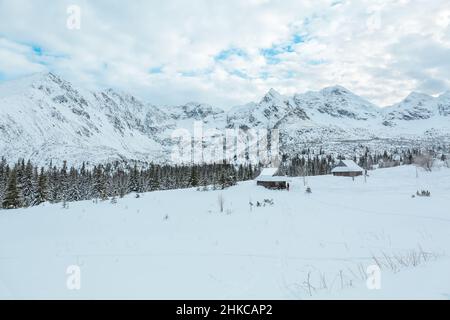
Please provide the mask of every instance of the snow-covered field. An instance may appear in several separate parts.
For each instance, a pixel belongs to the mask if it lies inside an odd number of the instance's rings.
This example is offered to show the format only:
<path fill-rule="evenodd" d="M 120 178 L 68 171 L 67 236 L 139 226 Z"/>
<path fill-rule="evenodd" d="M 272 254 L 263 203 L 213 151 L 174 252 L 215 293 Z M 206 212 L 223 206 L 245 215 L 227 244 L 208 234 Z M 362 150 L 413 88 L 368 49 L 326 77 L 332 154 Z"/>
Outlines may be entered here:
<path fill-rule="evenodd" d="M 306 194 L 302 178 L 292 179 L 290 191 L 269 191 L 249 181 L 221 191 L 174 190 L 143 194 L 139 199 L 130 195 L 114 204 L 109 201 L 70 203 L 67 209 L 60 204 L 46 204 L 33 208 L 0 212 L 0 298 L 52 298 L 75 299 L 81 298 L 222 299 L 245 299 L 388 298 L 427 298 L 450 299 L 450 169 L 439 168 L 430 173 L 420 171 L 417 179 L 415 167 L 399 167 L 372 171 L 366 183 L 363 176 L 355 179 L 326 176 L 308 178 L 313 194 Z M 376 259 L 381 265 L 381 289 L 369 290 L 366 286 L 366 267 L 375 264 Z M 80 267 L 81 290 L 68 290 L 66 269 L 73 264 Z M 431 191 L 431 198 L 411 196 L 420 188 Z M 218 195 L 224 198 L 224 212 L 219 212 Z M 273 199 L 273 205 L 255 206 L 265 199 Z M 250 201 L 255 204 L 251 210 Z"/>

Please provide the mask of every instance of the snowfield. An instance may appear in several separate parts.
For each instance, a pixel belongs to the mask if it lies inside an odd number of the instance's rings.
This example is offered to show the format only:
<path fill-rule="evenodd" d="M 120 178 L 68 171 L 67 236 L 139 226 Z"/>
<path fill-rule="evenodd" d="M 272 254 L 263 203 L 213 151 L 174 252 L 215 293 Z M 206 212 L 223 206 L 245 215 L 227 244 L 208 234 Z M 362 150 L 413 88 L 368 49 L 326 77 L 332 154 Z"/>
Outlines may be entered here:
<path fill-rule="evenodd" d="M 308 182 L 313 194 L 306 194 L 303 178 L 293 178 L 290 191 L 273 191 L 256 186 L 254 181 L 244 182 L 225 190 L 199 191 L 192 189 L 143 193 L 140 198 L 130 195 L 113 203 L 109 201 L 70 203 L 66 209 L 60 204 L 44 204 L 38 207 L 0 212 L 0 298 L 54 298 L 71 299 L 90 298 L 209 299 L 379 299 L 422 298 L 450 299 L 450 169 L 442 167 L 431 172 L 419 171 L 417 179 L 415 166 L 405 166 L 371 171 L 366 183 L 362 176 L 355 179 L 329 176 L 309 177 Z M 381 289 L 369 290 L 366 285 L 366 269 L 376 261 L 381 265 Z M 80 267 L 80 290 L 69 290 L 67 268 L 73 265 Z M 431 197 L 411 197 L 417 190 L 430 190 Z M 224 198 L 224 211 L 220 212 L 218 201 L 219 194 Z M 258 207 L 257 202 L 264 203 L 265 199 L 274 201 Z"/>

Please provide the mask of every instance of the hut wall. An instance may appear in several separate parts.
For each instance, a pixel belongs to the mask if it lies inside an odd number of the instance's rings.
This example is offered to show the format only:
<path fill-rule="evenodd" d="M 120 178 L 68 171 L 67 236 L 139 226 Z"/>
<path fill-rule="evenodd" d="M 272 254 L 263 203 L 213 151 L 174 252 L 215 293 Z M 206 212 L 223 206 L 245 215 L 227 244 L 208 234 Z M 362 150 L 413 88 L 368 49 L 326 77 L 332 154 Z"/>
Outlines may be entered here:
<path fill-rule="evenodd" d="M 257 185 L 267 187 L 265 188 L 272 189 L 286 189 L 287 187 L 287 183 L 284 181 L 257 181 Z"/>
<path fill-rule="evenodd" d="M 357 172 L 336 172 L 332 174 L 335 176 L 341 176 L 350 177 L 361 176 L 363 173 L 359 171 Z"/>

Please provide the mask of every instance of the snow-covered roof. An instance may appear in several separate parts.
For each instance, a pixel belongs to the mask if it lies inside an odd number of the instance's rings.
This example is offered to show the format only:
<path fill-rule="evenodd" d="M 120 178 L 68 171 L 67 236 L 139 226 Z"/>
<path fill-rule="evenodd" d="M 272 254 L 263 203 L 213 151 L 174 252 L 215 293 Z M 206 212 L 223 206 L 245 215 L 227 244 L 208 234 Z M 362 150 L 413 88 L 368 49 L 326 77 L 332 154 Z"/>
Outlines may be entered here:
<path fill-rule="evenodd" d="M 268 168 L 264 168 L 261 172 L 261 173 L 256 179 L 256 181 L 260 181 L 275 182 L 290 181 L 286 178 L 288 177 L 280 176 L 276 176 L 274 175 L 278 172 L 278 168 L 274 167 L 270 167 Z"/>
<path fill-rule="evenodd" d="M 352 160 L 341 160 L 337 166 L 332 170 L 332 173 L 345 172 L 361 172 L 365 170 L 359 166 Z"/>
<path fill-rule="evenodd" d="M 260 176 L 273 176 L 277 173 L 278 169 L 279 168 L 272 167 L 268 167 L 270 168 L 265 168 L 261 171 Z"/>

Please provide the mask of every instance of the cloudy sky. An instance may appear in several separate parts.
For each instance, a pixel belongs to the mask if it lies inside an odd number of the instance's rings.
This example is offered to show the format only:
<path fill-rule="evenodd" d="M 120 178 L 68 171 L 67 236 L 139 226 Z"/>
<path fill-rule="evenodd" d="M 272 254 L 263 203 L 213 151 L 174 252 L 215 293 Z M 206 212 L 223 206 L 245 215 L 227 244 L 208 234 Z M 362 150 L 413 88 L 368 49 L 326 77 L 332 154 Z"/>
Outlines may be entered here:
<path fill-rule="evenodd" d="M 284 94 L 299 93 L 339 84 L 381 106 L 391 104 L 403 98 L 412 90 L 436 95 L 450 89 L 450 2 L 446 0 L 381 0 L 377 1 L 323 0 L 306 1 L 300 0 L 189 0 L 135 0 L 131 1 L 107 0 L 0 0 L 0 82 L 41 71 L 51 71 L 78 85 L 92 89 L 111 87 L 127 91 L 156 104 L 173 104 L 198 101 L 226 107 L 258 99 L 272 87 Z M 69 5 L 76 5 L 81 9 L 80 29 L 67 28 L 75 26 L 72 11 L 67 11 Z"/>

